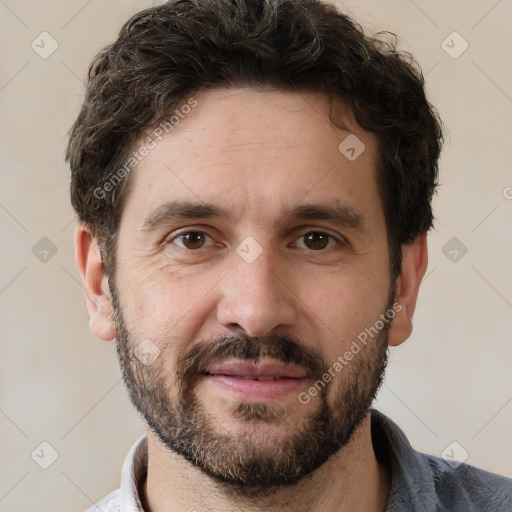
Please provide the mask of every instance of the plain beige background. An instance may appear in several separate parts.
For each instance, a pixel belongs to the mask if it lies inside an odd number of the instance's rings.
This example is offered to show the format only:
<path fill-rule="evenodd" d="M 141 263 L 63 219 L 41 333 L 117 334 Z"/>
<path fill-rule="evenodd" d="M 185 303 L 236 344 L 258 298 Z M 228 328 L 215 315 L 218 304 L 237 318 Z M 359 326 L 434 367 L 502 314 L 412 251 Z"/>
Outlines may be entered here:
<path fill-rule="evenodd" d="M 75 218 L 68 199 L 69 172 L 63 160 L 67 132 L 79 110 L 87 64 L 102 45 L 112 41 L 122 24 L 133 12 L 157 2 L 135 0 L 0 0 L 0 154 L 1 170 L 0 213 L 1 241 L 0 290 L 0 512 L 80 511 L 118 486 L 122 460 L 134 440 L 143 432 L 143 426 L 129 402 L 121 382 L 113 345 L 96 340 L 89 332 L 83 290 L 74 264 L 72 242 Z M 401 36 L 401 48 L 414 52 L 426 75 L 428 94 L 445 121 L 447 141 L 441 161 L 441 187 L 435 201 L 437 224 L 430 237 L 430 265 L 420 294 L 413 337 L 401 347 L 393 350 L 386 381 L 376 404 L 403 428 L 416 448 L 439 456 L 444 453 L 466 458 L 468 463 L 512 477 L 512 271 L 512 160 L 510 122 L 512 115 L 512 2 L 491 0 L 349 0 L 344 5 L 369 31 L 390 30 Z M 48 32 L 59 46 L 47 59 L 39 55 L 51 49 L 52 40 L 41 32 Z M 58 458 L 45 470 L 39 465 L 52 462 L 52 455 Z"/>

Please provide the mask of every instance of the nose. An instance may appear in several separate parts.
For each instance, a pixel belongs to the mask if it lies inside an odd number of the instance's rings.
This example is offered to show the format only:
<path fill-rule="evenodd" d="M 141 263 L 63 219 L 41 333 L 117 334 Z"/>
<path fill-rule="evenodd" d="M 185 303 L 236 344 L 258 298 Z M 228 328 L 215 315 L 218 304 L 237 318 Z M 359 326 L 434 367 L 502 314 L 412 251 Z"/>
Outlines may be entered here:
<path fill-rule="evenodd" d="M 283 268 L 262 253 L 255 261 L 248 263 L 234 253 L 234 264 L 231 270 L 221 282 L 221 297 L 217 310 L 217 319 L 220 325 L 231 330 L 242 330 L 251 337 L 262 337 L 270 334 L 278 327 L 292 326 L 297 320 L 300 301 L 289 286 Z"/>

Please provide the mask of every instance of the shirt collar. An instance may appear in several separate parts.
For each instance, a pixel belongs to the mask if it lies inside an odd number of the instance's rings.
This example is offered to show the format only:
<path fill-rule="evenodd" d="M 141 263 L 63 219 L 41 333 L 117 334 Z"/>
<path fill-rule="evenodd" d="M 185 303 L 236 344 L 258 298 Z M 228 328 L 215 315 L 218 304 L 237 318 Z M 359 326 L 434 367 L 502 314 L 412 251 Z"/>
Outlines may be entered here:
<path fill-rule="evenodd" d="M 124 512 L 144 512 L 141 503 L 139 492 L 147 475 L 148 461 L 148 444 L 147 435 L 142 435 L 131 448 L 124 462 L 121 475 L 120 495 L 121 509 Z"/>
<path fill-rule="evenodd" d="M 421 453 L 414 450 L 404 433 L 395 423 L 379 411 L 371 409 L 371 423 L 372 441 L 377 460 L 387 466 L 391 474 L 391 487 L 386 512 L 392 512 L 396 510 L 420 510 L 424 512 L 436 511 L 437 495 L 432 475 L 432 470 L 428 462 L 428 457 Z"/>

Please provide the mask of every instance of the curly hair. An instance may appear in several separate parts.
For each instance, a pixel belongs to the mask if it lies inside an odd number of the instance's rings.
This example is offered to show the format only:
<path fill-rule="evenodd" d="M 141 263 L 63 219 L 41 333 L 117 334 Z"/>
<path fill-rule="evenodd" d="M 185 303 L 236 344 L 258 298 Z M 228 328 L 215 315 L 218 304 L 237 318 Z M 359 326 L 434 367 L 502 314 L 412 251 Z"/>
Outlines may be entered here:
<path fill-rule="evenodd" d="M 327 94 L 330 99 L 329 119 L 334 126 L 340 127 L 335 108 L 340 102 L 350 108 L 358 124 L 376 136 L 378 143 L 377 181 L 385 215 L 392 277 L 401 272 L 401 245 L 409 243 L 433 226 L 431 200 L 437 186 L 439 156 L 443 140 L 440 117 L 426 98 L 422 73 L 411 55 L 397 50 L 396 37 L 390 42 L 366 35 L 360 26 L 332 4 L 319 0 L 169 0 L 163 4 L 137 13 L 122 27 L 118 39 L 99 53 L 90 66 L 84 104 L 71 130 L 66 159 L 71 169 L 71 202 L 80 220 L 86 223 L 99 243 L 107 275 L 113 276 L 117 235 L 123 204 L 132 173 L 123 173 L 121 185 L 114 187 L 104 186 L 129 158 L 141 136 L 178 109 L 179 105 L 198 92 L 214 88 L 244 86 L 292 91 L 315 91 Z M 113 191 L 109 199 L 97 190 Z"/>

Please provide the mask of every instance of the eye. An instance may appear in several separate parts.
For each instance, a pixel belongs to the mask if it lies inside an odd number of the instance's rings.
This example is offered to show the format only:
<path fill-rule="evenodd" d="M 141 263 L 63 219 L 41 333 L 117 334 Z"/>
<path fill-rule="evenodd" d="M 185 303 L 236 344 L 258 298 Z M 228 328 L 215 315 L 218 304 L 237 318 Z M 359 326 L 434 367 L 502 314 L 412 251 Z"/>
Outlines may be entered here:
<path fill-rule="evenodd" d="M 185 249 L 194 250 L 205 248 L 210 246 L 213 244 L 213 240 L 210 236 L 205 233 L 201 231 L 189 231 L 187 232 L 183 232 L 168 241 L 178 246 Z"/>
<path fill-rule="evenodd" d="M 339 243 L 337 239 L 331 235 L 327 233 L 319 231 L 311 231 L 302 235 L 295 244 L 296 247 L 317 251 L 328 249 L 336 245 Z"/>
<path fill-rule="evenodd" d="M 326 250 L 339 244 L 338 240 L 333 236 L 325 232 L 319 231 L 309 231 L 301 236 L 294 245 L 297 247 L 317 251 Z M 200 231 L 183 232 L 177 235 L 168 241 L 179 247 L 190 250 L 197 250 L 212 246 L 214 244 L 214 240 L 204 232 Z"/>

